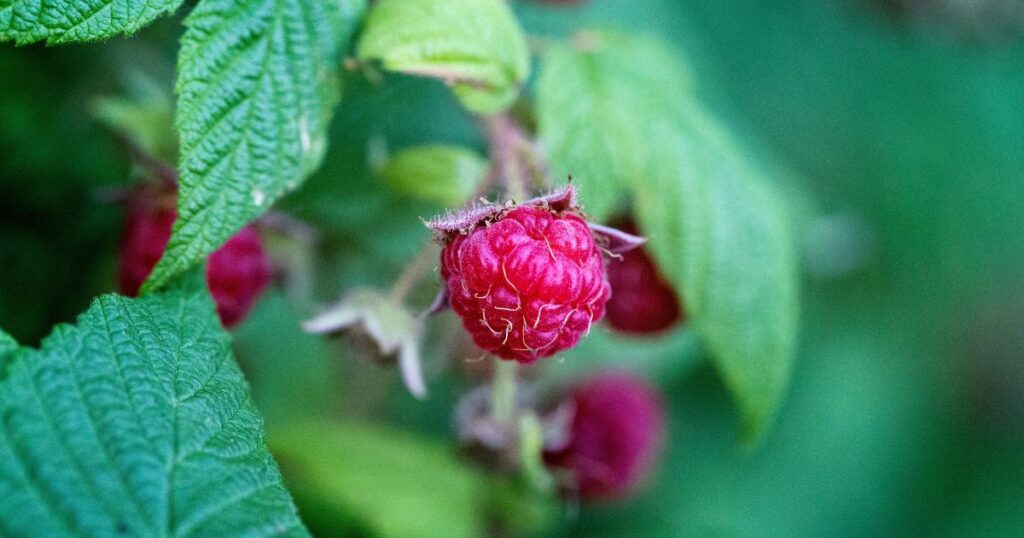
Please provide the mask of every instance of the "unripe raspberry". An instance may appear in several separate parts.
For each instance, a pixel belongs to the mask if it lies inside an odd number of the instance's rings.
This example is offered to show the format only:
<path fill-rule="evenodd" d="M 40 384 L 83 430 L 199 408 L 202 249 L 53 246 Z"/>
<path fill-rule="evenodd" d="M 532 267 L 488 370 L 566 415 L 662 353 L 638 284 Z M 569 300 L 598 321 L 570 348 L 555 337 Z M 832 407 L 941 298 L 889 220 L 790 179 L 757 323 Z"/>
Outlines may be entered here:
<path fill-rule="evenodd" d="M 478 346 L 502 358 L 527 363 L 549 356 L 574 346 L 594 322 L 602 318 L 610 291 L 605 276 L 604 261 L 586 223 L 573 208 L 559 210 L 539 205 L 525 205 L 499 212 L 474 224 L 471 228 L 448 239 L 441 255 L 441 274 L 446 283 L 451 305 Z"/>
<path fill-rule="evenodd" d="M 207 283 L 215 302 L 219 316 L 225 327 L 232 328 L 245 317 L 272 279 L 272 265 L 258 234 L 252 227 L 245 227 L 210 256 L 207 267 Z M 163 195 L 151 196 L 142 193 L 132 198 L 126 213 L 119 252 L 118 285 L 120 293 L 131 296 L 137 295 L 140 287 L 161 257 L 169 241 L 176 214 L 173 196 Z"/>
<path fill-rule="evenodd" d="M 643 380 L 624 373 L 607 373 L 596 376 L 570 390 L 569 397 L 574 411 L 566 446 L 546 451 L 544 457 L 548 466 L 568 469 L 573 474 L 576 490 L 582 499 L 611 499 L 624 497 L 633 491 L 648 474 L 661 446 L 664 427 L 661 402 L 658 393 Z"/>
<path fill-rule="evenodd" d="M 648 252 L 642 247 L 622 253 L 621 259 L 610 261 L 608 267 L 608 280 L 613 293 L 607 304 L 607 320 L 612 328 L 623 333 L 642 334 L 656 333 L 667 329 L 681 319 L 681 308 L 674 289 L 663 277 Z M 637 234 L 636 226 L 631 218 L 622 218 L 613 222 L 611 226 L 631 234 Z"/>

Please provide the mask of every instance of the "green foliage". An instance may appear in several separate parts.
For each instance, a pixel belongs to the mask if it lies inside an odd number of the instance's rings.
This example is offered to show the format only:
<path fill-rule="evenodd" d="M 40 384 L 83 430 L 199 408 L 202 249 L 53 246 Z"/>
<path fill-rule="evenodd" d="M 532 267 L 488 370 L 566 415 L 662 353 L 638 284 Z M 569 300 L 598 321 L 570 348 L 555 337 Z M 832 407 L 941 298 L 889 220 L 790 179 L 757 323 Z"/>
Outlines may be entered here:
<path fill-rule="evenodd" d="M 284 194 L 294 189 L 320 164 L 326 147 L 326 128 L 340 92 L 336 73 L 340 52 L 364 6 L 363 0 L 336 1 L 262 0 L 242 3 L 229 0 L 205 0 L 189 15 L 179 57 L 177 123 L 181 144 L 178 216 L 168 248 L 144 286 L 144 292 L 159 288 L 172 276 L 196 264 Z"/>
<path fill-rule="evenodd" d="M 458 146 L 446 145 L 427 145 L 405 149 L 391 156 L 380 172 L 380 177 L 393 189 L 401 193 L 448 207 L 459 207 L 473 192 L 482 179 L 487 169 L 487 161 L 475 152 Z"/>
<path fill-rule="evenodd" d="M 383 0 L 371 11 L 358 47 L 358 54 L 361 59 L 381 61 L 385 69 L 411 74 L 438 78 L 453 86 L 454 92 L 470 111 L 485 114 L 497 113 L 512 104 L 529 73 L 529 56 L 524 33 L 504 0 Z"/>
<path fill-rule="evenodd" d="M 262 298 L 248 317 L 233 333 L 233 348 L 245 375 L 252 385 L 253 399 L 265 420 L 268 430 L 273 430 L 277 424 L 287 424 L 299 417 L 307 418 L 319 416 L 332 408 L 340 392 L 336 387 L 337 376 L 332 363 L 338 359 L 331 354 L 332 348 L 324 338 L 304 332 L 301 328 L 301 318 L 279 290 L 272 289 Z"/>
<path fill-rule="evenodd" d="M 598 325 L 575 347 L 561 354 L 565 361 L 543 365 L 545 379 L 567 383 L 604 370 L 619 370 L 632 372 L 659 383 L 668 384 L 690 372 L 703 363 L 704 355 L 701 343 L 694 331 L 684 328 L 676 329 L 664 334 L 643 337 L 625 336 L 614 332 L 606 326 Z"/>
<path fill-rule="evenodd" d="M 101 40 L 120 35 L 131 35 L 158 17 L 175 11 L 183 0 L 3 0 L 0 4 L 0 41 L 11 40 L 20 45 L 45 40 L 48 45 Z"/>
<path fill-rule="evenodd" d="M 651 238 L 650 247 L 662 264 L 667 277 L 681 290 L 687 313 L 735 397 L 742 417 L 742 434 L 746 441 L 756 441 L 766 432 L 785 394 L 795 350 L 798 312 L 798 277 L 796 249 L 785 207 L 723 136 L 715 137 L 717 128 L 709 122 L 690 125 L 689 136 L 654 130 L 652 148 L 675 161 L 663 161 L 664 168 L 652 174 L 646 188 L 637 192 L 636 211 L 641 227 Z"/>
<path fill-rule="evenodd" d="M 177 139 L 173 129 L 174 104 L 169 92 L 165 92 L 154 80 L 142 77 L 136 77 L 131 97 L 112 97 L 98 98 L 91 103 L 91 114 L 100 122 L 139 149 L 156 158 L 169 162 L 176 160 L 178 151 Z"/>
<path fill-rule="evenodd" d="M 755 442 L 767 431 L 785 393 L 795 348 L 798 311 L 796 253 L 784 207 L 722 131 L 686 91 L 687 76 L 664 45 L 656 41 L 613 33 L 589 33 L 576 36 L 572 46 L 556 46 L 546 53 L 539 83 L 538 102 L 541 137 L 550 146 L 553 172 L 585 173 L 599 179 L 587 187 L 587 176 L 579 176 L 587 210 L 600 217 L 607 216 L 624 196 L 631 194 L 641 229 L 652 238 L 650 247 L 668 277 L 681 292 L 689 319 L 711 352 L 712 358 L 735 396 L 742 418 L 742 436 Z"/>
<path fill-rule="evenodd" d="M 289 485 L 301 502 L 305 499 L 338 515 L 353 514 L 376 535 L 388 538 L 443 536 L 453 538 L 479 536 L 483 529 L 482 515 L 484 479 L 458 459 L 448 445 L 387 429 L 351 423 L 321 422 L 294 423 L 286 429 L 271 431 L 270 443 L 280 460 Z"/>
<path fill-rule="evenodd" d="M 2 330 L 0 330 L 0 378 L 4 375 L 9 356 L 18 348 L 18 343 L 8 334 Z"/>
<path fill-rule="evenodd" d="M 0 437 L 0 529 L 4 535 L 31 536 L 78 535 L 205 536 L 305 534 L 274 462 L 264 445 L 261 420 L 251 402 L 247 386 L 229 350 L 229 339 L 215 315 L 208 295 L 181 291 L 134 300 L 111 295 L 98 298 L 74 326 L 59 326 L 38 350 L 23 348 L 15 352 L 0 388 L 0 411 L 5 418 Z"/>
<path fill-rule="evenodd" d="M 606 220 L 633 188 L 647 184 L 652 168 L 659 166 L 658 156 L 651 153 L 652 134 L 649 130 L 650 122 L 679 106 L 678 99 L 690 85 L 690 75 L 662 42 L 651 38 L 630 36 L 618 32 L 584 33 L 577 34 L 571 45 L 551 45 L 543 54 L 537 85 L 537 113 L 540 136 L 546 145 L 553 177 L 563 178 L 571 174 L 580 187 L 580 195 L 586 211 L 598 220 Z"/>

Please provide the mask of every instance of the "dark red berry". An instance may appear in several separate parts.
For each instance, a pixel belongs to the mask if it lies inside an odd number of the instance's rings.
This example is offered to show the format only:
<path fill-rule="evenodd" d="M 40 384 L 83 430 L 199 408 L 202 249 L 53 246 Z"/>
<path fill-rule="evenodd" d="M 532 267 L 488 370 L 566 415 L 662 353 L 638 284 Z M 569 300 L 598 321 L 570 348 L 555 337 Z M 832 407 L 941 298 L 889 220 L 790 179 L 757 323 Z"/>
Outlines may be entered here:
<path fill-rule="evenodd" d="M 251 226 L 247 226 L 232 237 L 220 248 L 210 255 L 207 267 L 207 283 L 222 322 L 227 327 L 233 327 L 247 315 L 272 279 L 272 264 L 264 248 L 259 233 Z"/>
<path fill-rule="evenodd" d="M 272 279 L 272 264 L 264 249 L 258 232 L 250 226 L 243 229 L 209 257 L 206 274 L 208 287 L 215 301 L 219 316 L 225 327 L 231 328 L 243 319 Z M 135 296 L 143 283 L 161 257 L 169 241 L 176 214 L 173 196 L 140 194 L 131 198 L 125 217 L 119 254 L 118 289 L 124 295 Z"/>
<path fill-rule="evenodd" d="M 463 234 L 456 234 L 448 239 L 441 255 L 441 274 L 447 285 L 451 305 L 478 346 L 502 358 L 527 363 L 573 347 L 589 329 L 592 323 L 602 318 L 610 291 L 605 276 L 604 262 L 584 219 L 571 209 L 561 211 L 538 205 L 525 205 L 498 213 L 481 221 Z"/>
<path fill-rule="evenodd" d="M 661 446 L 664 427 L 661 402 L 658 392 L 641 379 L 625 373 L 605 373 L 597 376 L 571 389 L 568 397 L 572 403 L 573 413 L 567 445 L 558 449 L 545 452 L 545 461 L 549 466 L 570 470 L 575 482 L 575 489 L 582 499 L 613 499 L 623 497 L 634 491 L 648 474 Z"/>
<path fill-rule="evenodd" d="M 621 259 L 612 259 L 608 265 L 608 280 L 613 293 L 607 304 L 607 320 L 612 328 L 623 333 L 640 334 L 656 333 L 668 329 L 683 317 L 675 289 L 662 277 L 654 261 L 646 250 L 641 247 L 623 253 Z M 615 219 L 611 226 L 631 234 L 637 234 L 636 225 L 630 217 Z"/>
<path fill-rule="evenodd" d="M 176 216 L 173 196 L 150 196 L 144 192 L 130 199 L 126 210 L 119 249 L 118 280 L 118 289 L 120 293 L 130 296 L 137 295 L 140 287 L 161 257 L 170 238 L 172 226 Z"/>

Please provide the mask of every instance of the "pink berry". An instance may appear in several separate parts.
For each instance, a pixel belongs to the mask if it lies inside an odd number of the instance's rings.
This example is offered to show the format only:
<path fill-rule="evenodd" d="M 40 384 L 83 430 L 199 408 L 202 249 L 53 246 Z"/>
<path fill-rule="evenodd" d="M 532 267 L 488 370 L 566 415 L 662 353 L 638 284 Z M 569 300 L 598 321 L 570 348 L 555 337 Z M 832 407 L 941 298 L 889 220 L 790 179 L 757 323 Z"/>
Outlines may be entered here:
<path fill-rule="evenodd" d="M 658 392 L 641 379 L 624 373 L 605 373 L 594 377 L 570 390 L 569 396 L 574 410 L 567 444 L 559 449 L 545 452 L 545 461 L 549 466 L 568 469 L 574 475 L 576 492 L 584 499 L 613 499 L 623 497 L 634 491 L 650 471 L 662 443 L 664 426 L 661 402 Z"/>
<path fill-rule="evenodd" d="M 660 332 L 669 328 L 682 318 L 680 305 L 675 290 L 663 277 L 648 252 L 642 247 L 621 254 L 622 258 L 610 260 L 608 267 L 608 280 L 613 293 L 607 304 L 607 320 L 611 327 L 620 332 L 642 335 Z M 615 220 L 610 226 L 632 234 L 637 234 L 636 224 L 629 217 Z"/>
<path fill-rule="evenodd" d="M 272 264 L 264 249 L 258 232 L 250 226 L 240 231 L 209 257 L 206 274 L 208 287 L 215 301 L 218 313 L 224 326 L 230 328 L 244 319 L 272 278 Z M 134 296 L 161 257 L 169 241 L 176 214 L 173 195 L 147 196 L 144 192 L 131 199 L 125 217 L 119 254 L 118 287 L 121 294 Z"/>
<path fill-rule="evenodd" d="M 449 238 L 441 254 L 441 274 L 446 283 L 452 308 L 461 318 L 476 345 L 504 359 L 528 363 L 573 347 L 589 329 L 592 323 L 602 318 L 610 291 L 605 276 L 604 262 L 585 221 L 572 209 L 560 211 L 535 205 L 523 205 L 482 221 L 464 233 Z"/>

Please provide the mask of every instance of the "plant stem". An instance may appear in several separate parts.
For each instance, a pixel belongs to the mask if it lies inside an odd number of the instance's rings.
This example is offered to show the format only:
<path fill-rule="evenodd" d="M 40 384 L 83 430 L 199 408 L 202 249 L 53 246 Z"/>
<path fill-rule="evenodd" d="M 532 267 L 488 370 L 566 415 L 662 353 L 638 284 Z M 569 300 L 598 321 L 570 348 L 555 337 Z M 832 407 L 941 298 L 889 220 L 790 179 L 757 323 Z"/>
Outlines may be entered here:
<path fill-rule="evenodd" d="M 416 256 L 404 269 L 389 291 L 389 297 L 397 303 L 401 303 L 409 293 L 420 281 L 432 267 L 437 260 L 436 246 L 432 241 L 428 241 Z"/>
<path fill-rule="evenodd" d="M 517 362 L 505 360 L 496 358 L 493 375 L 492 386 L 491 417 L 497 423 L 506 425 L 514 416 L 516 408 L 516 392 Z"/>
<path fill-rule="evenodd" d="M 504 185 L 509 196 L 512 200 L 523 201 L 528 197 L 532 176 L 530 172 L 530 163 L 525 161 L 523 149 L 531 144 L 522 129 L 513 117 L 506 113 L 487 117 L 484 121 L 484 128 L 490 150 L 491 169 L 489 174 L 494 176 Z"/>

